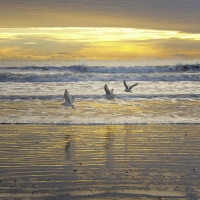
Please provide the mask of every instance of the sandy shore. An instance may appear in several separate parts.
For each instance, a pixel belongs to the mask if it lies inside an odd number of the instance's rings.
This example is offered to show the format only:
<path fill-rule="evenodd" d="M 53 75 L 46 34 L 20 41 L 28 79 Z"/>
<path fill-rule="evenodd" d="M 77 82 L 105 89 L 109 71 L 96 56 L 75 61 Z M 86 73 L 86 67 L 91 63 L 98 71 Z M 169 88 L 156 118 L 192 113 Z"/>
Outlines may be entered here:
<path fill-rule="evenodd" d="M 200 124 L 190 124 L 126 125 L 51 125 L 21 124 L 16 125 L 10 124 L 0 124 L 0 199 L 129 199 L 200 199 Z"/>

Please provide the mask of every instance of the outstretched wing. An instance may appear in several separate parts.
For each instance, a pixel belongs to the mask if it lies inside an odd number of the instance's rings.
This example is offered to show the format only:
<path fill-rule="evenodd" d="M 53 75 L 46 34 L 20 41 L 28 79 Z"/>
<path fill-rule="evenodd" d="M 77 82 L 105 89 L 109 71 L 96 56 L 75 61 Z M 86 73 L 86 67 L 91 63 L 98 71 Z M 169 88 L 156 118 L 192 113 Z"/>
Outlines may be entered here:
<path fill-rule="evenodd" d="M 106 93 L 106 95 L 110 95 L 110 91 L 107 85 L 105 83 L 104 89 Z"/>
<path fill-rule="evenodd" d="M 124 85 L 126 89 L 127 91 L 128 89 L 128 87 L 125 80 L 124 81 Z"/>
<path fill-rule="evenodd" d="M 66 89 L 64 94 L 65 102 L 70 103 L 72 103 L 71 100 L 68 90 Z"/>
<path fill-rule="evenodd" d="M 111 89 L 110 94 L 111 95 L 113 95 L 114 89 Z"/>
<path fill-rule="evenodd" d="M 111 99 L 115 99 L 114 90 L 113 88 L 110 92 L 111 98 Z"/>
<path fill-rule="evenodd" d="M 73 103 L 75 99 L 75 97 L 73 95 L 71 98 L 71 102 Z"/>
<path fill-rule="evenodd" d="M 134 87 L 138 85 L 138 83 L 134 84 L 129 87 L 130 90 Z"/>

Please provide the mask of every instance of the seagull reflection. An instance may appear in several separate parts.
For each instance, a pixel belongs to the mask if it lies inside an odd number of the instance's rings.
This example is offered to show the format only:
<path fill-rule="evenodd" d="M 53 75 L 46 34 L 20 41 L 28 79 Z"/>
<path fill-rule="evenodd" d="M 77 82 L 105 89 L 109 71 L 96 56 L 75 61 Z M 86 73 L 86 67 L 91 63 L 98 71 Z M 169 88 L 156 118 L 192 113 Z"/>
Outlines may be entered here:
<path fill-rule="evenodd" d="M 108 150 L 111 146 L 112 148 L 113 142 L 113 136 L 112 132 L 113 130 L 108 127 L 107 126 L 107 130 L 104 137 L 105 139 L 105 148 Z"/>
<path fill-rule="evenodd" d="M 70 135 L 66 135 L 65 138 L 66 143 L 65 148 L 66 156 L 69 160 L 71 157 L 70 147 L 71 145 L 71 140 Z"/>

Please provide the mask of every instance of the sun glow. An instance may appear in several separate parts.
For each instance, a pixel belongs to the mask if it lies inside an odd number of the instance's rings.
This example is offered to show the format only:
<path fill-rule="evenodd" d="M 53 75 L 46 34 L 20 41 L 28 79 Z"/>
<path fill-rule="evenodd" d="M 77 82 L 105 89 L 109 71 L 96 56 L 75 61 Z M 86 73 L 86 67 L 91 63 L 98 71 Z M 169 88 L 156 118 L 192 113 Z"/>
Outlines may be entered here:
<path fill-rule="evenodd" d="M 177 53 L 181 55 L 183 51 L 186 56 L 196 57 L 200 58 L 200 52 L 199 48 L 200 40 L 200 34 L 192 34 L 175 31 L 163 30 L 151 30 L 128 28 L 100 28 L 86 27 L 82 28 L 78 27 L 69 27 L 65 28 L 55 27 L 53 28 L 4 28 L 0 29 L 0 60 L 11 59 L 73 59 L 80 59 L 84 58 L 91 59 L 130 59 L 151 58 L 171 57 Z M 177 47 L 177 43 L 179 43 L 180 48 Z M 188 48 L 188 44 L 190 44 L 190 48 Z"/>

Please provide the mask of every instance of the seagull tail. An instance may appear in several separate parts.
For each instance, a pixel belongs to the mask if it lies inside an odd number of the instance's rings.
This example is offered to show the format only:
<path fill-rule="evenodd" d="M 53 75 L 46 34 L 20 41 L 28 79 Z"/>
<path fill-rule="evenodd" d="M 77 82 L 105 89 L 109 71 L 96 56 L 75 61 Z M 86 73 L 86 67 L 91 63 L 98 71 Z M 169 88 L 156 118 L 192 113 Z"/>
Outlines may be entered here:
<path fill-rule="evenodd" d="M 75 106 L 74 105 L 70 106 L 74 109 L 75 109 Z"/>

